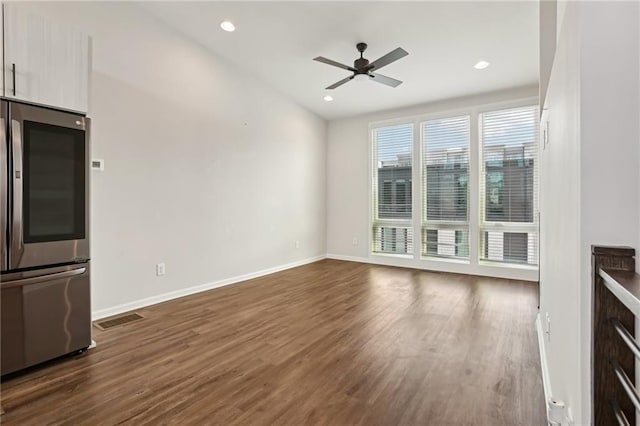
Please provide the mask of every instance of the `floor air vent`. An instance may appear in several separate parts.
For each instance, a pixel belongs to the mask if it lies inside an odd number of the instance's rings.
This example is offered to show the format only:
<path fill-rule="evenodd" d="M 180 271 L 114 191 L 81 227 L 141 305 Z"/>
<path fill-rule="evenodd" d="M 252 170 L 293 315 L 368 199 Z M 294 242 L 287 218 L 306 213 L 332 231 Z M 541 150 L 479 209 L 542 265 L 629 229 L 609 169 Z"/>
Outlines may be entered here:
<path fill-rule="evenodd" d="M 145 318 L 137 313 L 132 313 L 109 318 L 98 321 L 94 323 L 100 330 L 105 330 L 135 321 Z"/>

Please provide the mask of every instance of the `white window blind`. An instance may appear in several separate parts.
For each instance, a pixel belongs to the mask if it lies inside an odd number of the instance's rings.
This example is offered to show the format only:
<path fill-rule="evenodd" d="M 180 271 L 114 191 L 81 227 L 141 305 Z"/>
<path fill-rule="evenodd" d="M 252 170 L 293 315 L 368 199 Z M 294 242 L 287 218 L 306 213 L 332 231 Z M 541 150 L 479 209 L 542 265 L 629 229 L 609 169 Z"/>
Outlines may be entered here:
<path fill-rule="evenodd" d="M 468 200 L 469 162 L 470 116 L 462 116 L 425 121 L 421 125 L 423 154 L 422 217 L 422 256 L 469 258 L 469 223 Z"/>
<path fill-rule="evenodd" d="M 413 254 L 412 195 L 413 128 L 412 123 L 394 126 L 375 128 L 372 135 L 373 143 L 373 164 L 372 189 L 373 211 L 373 253 Z"/>
<path fill-rule="evenodd" d="M 481 153 L 480 209 L 481 214 L 480 229 L 480 256 L 481 260 L 538 265 L 538 225 L 537 221 L 538 201 L 538 106 L 531 106 L 482 113 L 480 121 Z"/>

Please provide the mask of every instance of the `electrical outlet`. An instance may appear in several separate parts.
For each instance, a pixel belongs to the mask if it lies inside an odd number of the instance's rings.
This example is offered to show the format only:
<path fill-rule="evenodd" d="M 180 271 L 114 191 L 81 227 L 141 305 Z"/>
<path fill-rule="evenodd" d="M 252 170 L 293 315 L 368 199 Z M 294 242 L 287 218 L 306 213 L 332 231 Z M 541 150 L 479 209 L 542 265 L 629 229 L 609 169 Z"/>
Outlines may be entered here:
<path fill-rule="evenodd" d="M 546 314 L 546 325 L 545 323 L 546 328 L 545 333 L 548 341 L 550 342 L 551 334 L 551 322 L 550 317 L 548 311 Z"/>
<path fill-rule="evenodd" d="M 300 244 L 299 240 L 296 240 L 295 243 L 295 248 L 298 249 L 300 248 Z"/>
<path fill-rule="evenodd" d="M 352 245 L 357 246 L 359 242 L 358 243 L 358 239 L 357 237 L 353 237 L 352 241 Z"/>
<path fill-rule="evenodd" d="M 156 266 L 156 274 L 157 276 L 161 276 L 165 275 L 166 271 L 165 267 L 165 263 L 158 263 Z"/>

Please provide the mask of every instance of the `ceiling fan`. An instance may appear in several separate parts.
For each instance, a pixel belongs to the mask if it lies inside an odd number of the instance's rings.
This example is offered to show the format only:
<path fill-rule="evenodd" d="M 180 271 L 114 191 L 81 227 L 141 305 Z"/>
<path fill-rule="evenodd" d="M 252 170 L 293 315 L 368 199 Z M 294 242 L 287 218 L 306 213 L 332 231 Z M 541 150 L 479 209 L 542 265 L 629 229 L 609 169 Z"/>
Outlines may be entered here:
<path fill-rule="evenodd" d="M 403 82 L 398 80 L 373 72 L 402 58 L 409 53 L 400 47 L 394 50 L 374 61 L 370 63 L 367 59 L 363 58 L 363 54 L 367 47 L 367 43 L 359 43 L 355 46 L 360 53 L 360 58 L 356 59 L 353 67 L 345 65 L 329 59 L 320 56 L 313 59 L 320 62 L 353 72 L 353 75 L 343 79 L 325 88 L 332 90 L 350 81 L 359 76 L 363 76 L 368 78 L 373 81 L 390 86 L 395 88 Z"/>

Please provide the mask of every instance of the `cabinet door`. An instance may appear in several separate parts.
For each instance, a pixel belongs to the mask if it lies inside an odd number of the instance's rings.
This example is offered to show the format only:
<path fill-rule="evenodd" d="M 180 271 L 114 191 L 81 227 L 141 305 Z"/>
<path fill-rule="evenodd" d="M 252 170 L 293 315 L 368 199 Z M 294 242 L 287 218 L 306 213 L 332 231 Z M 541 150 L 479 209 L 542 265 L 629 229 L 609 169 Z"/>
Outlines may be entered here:
<path fill-rule="evenodd" d="M 4 4 L 3 4 L 1 5 L 0 6 L 0 48 L 4 49 Z M 4 78 L 0 78 L 0 96 L 5 96 L 4 86 L 5 80 L 4 82 Z"/>
<path fill-rule="evenodd" d="M 41 16 L 27 5 L 18 3 L 4 3 L 4 40 L 5 96 L 58 108 L 86 112 L 88 108 L 89 53 L 89 37 L 66 25 Z"/>

